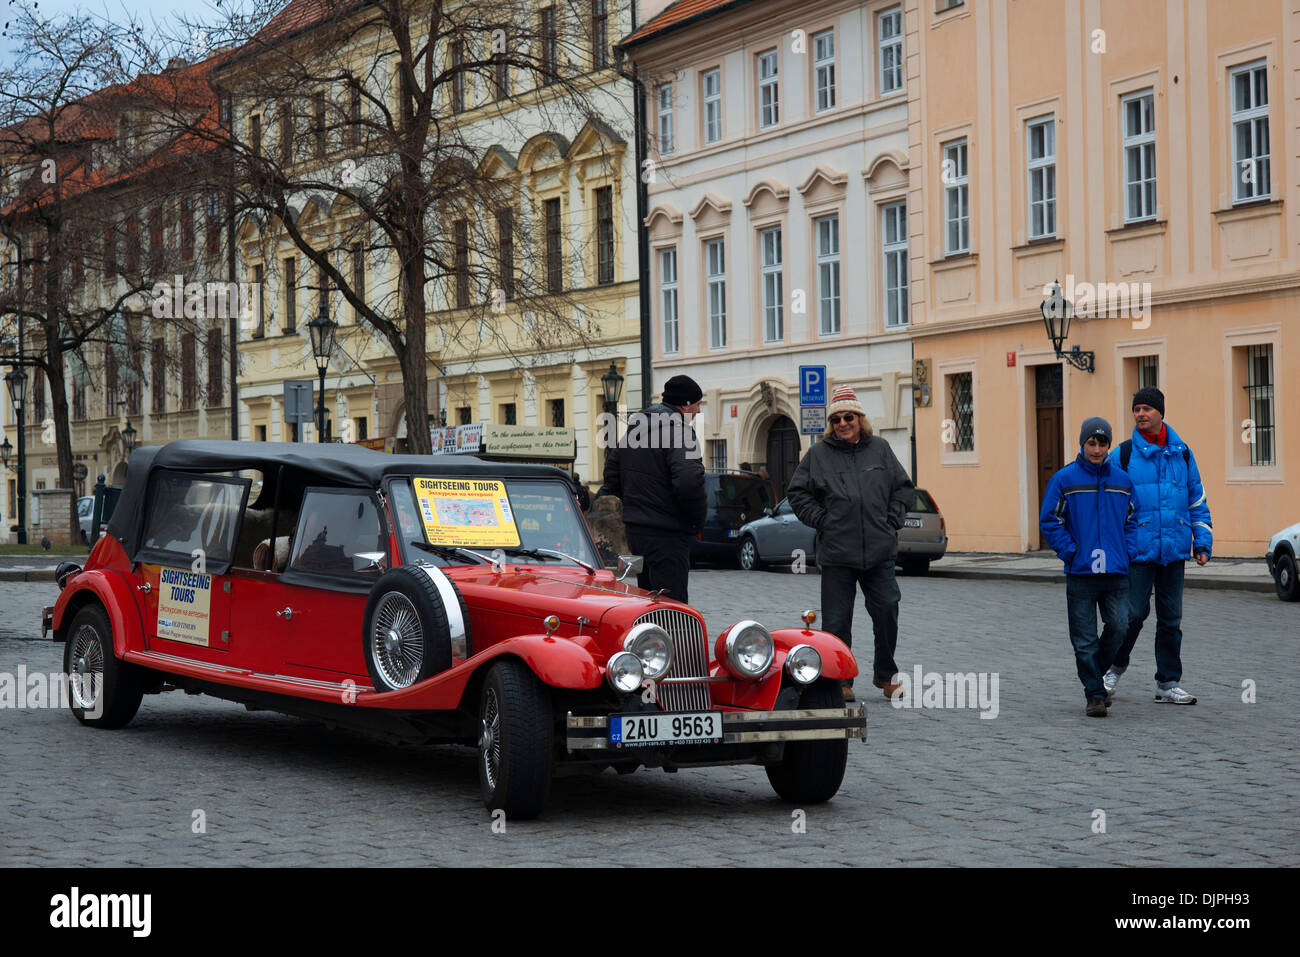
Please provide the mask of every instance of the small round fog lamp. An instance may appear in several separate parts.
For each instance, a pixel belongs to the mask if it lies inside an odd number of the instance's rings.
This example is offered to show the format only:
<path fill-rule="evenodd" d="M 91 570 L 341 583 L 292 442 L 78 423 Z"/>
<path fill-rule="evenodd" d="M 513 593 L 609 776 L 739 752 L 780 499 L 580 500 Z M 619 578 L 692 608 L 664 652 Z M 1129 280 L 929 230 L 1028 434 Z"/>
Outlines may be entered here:
<path fill-rule="evenodd" d="M 820 676 L 822 667 L 822 660 L 819 652 L 813 647 L 809 645 L 798 645 L 790 649 L 785 662 L 785 670 L 794 681 L 801 685 L 808 685 L 814 681 Z"/>
<path fill-rule="evenodd" d="M 610 658 L 607 664 L 606 673 L 607 680 L 614 689 L 625 694 L 630 694 L 640 690 L 644 678 L 644 674 L 640 659 L 630 652 L 624 651 L 617 653 Z"/>

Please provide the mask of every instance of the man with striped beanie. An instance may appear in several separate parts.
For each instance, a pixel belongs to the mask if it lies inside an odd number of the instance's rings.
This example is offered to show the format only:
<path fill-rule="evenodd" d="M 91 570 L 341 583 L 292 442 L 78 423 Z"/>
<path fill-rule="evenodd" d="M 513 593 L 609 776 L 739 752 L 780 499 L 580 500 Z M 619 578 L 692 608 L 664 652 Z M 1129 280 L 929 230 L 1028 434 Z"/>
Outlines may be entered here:
<path fill-rule="evenodd" d="M 885 440 L 875 436 L 854 390 L 844 385 L 832 393 L 825 437 L 810 448 L 796 470 L 786 494 L 801 522 L 817 530 L 816 549 L 821 581 L 821 599 L 824 629 L 851 646 L 854 605 L 857 588 L 861 587 L 874 630 L 873 683 L 891 698 L 901 690 L 894 657 L 897 641 L 900 594 L 893 570 L 898 549 L 897 534 L 915 495 L 912 482 Z M 851 682 L 845 682 L 845 699 L 853 700 Z"/>

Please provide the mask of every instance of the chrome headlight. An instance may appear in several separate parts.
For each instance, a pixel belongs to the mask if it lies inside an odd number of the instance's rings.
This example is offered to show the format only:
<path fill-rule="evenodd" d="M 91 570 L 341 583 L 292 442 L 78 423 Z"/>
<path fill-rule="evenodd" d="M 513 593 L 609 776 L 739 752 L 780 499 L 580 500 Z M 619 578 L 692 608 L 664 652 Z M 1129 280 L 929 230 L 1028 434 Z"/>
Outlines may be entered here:
<path fill-rule="evenodd" d="M 756 621 L 745 620 L 736 623 L 728 630 L 724 650 L 724 659 L 728 669 L 738 676 L 751 679 L 762 677 L 771 666 L 774 656 L 774 642 L 768 630 Z"/>
<path fill-rule="evenodd" d="M 645 622 L 630 629 L 624 641 L 624 650 L 633 654 L 639 659 L 646 679 L 657 680 L 667 673 L 673 661 L 673 647 L 670 636 L 662 627 L 649 622 Z"/>
<path fill-rule="evenodd" d="M 607 663 L 607 679 L 614 689 L 625 694 L 630 694 L 640 689 L 644 679 L 644 675 L 640 659 L 636 655 L 624 650 L 612 656 Z"/>
<path fill-rule="evenodd" d="M 794 681 L 801 685 L 808 685 L 820 676 L 822 667 L 822 660 L 819 652 L 810 645 L 798 645 L 790 649 L 785 661 L 785 670 Z"/>

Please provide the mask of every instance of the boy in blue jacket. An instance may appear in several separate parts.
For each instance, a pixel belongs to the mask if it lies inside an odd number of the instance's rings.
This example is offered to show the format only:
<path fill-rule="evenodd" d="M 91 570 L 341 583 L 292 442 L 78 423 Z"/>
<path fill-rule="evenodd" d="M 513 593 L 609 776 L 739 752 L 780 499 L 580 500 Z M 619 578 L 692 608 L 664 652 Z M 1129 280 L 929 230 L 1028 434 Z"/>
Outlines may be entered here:
<path fill-rule="evenodd" d="M 1102 680 L 1125 637 L 1129 619 L 1128 569 L 1136 534 L 1135 508 L 1132 499 L 1133 484 L 1124 471 L 1107 461 L 1113 433 L 1107 420 L 1092 416 L 1084 421 L 1079 438 L 1081 450 L 1075 461 L 1056 472 L 1047 486 L 1040 515 L 1040 528 L 1045 539 L 1065 564 L 1070 639 L 1074 648 L 1078 675 L 1087 701 L 1085 714 L 1094 717 L 1106 717 L 1109 700 Z M 1097 630 L 1097 610 L 1105 624 L 1099 641 Z"/>

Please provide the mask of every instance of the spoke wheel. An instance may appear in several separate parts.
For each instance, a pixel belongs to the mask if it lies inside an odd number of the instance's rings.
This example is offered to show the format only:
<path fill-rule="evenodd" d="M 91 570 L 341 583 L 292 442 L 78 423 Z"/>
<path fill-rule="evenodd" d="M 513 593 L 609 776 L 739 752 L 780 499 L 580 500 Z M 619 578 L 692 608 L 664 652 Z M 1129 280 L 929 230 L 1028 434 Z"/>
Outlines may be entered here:
<path fill-rule="evenodd" d="M 114 657 L 111 625 L 102 606 L 93 603 L 79 610 L 68 627 L 63 670 L 67 676 L 68 704 L 75 718 L 84 725 L 106 729 L 120 728 L 130 722 L 140 707 L 147 671 Z"/>
<path fill-rule="evenodd" d="M 830 800 L 839 789 L 846 769 L 849 741 L 845 739 L 786 742 L 784 746 L 782 761 L 766 766 L 766 773 L 773 788 L 784 801 L 797 804 L 821 803 Z M 799 703 L 799 709 L 844 708 L 843 694 L 838 682 L 823 678 L 810 685 L 802 694 Z"/>
<path fill-rule="evenodd" d="M 370 635 L 371 649 L 377 667 L 382 673 L 387 684 L 395 688 L 404 688 L 414 683 L 420 673 L 425 653 L 425 639 L 419 616 L 412 602 L 405 595 L 394 591 L 383 596 L 376 607 Z"/>
<path fill-rule="evenodd" d="M 407 688 L 451 668 L 453 659 L 453 632 L 467 658 L 471 652 L 468 615 L 463 598 L 452 582 L 443 578 L 444 593 L 425 569 L 415 566 L 399 566 L 384 574 L 375 584 L 367 601 L 363 620 L 362 647 L 364 659 L 375 691 L 386 692 Z"/>
<path fill-rule="evenodd" d="M 511 657 L 503 657 L 492 666 L 485 679 L 480 696 L 479 780 L 483 800 L 489 811 L 503 810 L 509 820 L 534 818 L 541 812 L 549 792 L 552 765 L 553 721 L 549 691 L 523 662 Z"/>
<path fill-rule="evenodd" d="M 746 536 L 741 543 L 739 551 L 739 563 L 741 568 L 745 570 L 756 570 L 760 568 L 762 563 L 759 557 L 756 541 L 751 536 Z"/>

